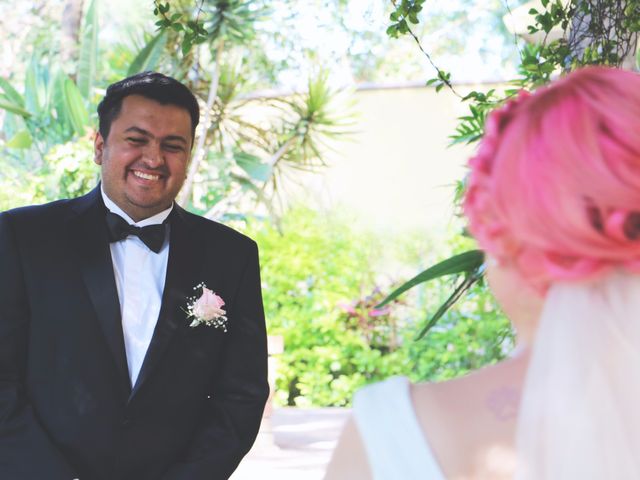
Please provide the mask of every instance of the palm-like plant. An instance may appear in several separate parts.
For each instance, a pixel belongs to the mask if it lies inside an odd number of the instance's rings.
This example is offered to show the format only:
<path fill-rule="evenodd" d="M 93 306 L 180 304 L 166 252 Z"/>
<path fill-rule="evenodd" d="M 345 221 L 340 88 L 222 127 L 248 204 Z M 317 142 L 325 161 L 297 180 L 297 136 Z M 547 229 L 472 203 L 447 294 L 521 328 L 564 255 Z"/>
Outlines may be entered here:
<path fill-rule="evenodd" d="M 328 86 L 328 75 L 324 73 L 309 81 L 308 91 L 281 99 L 269 99 L 242 95 L 247 81 L 242 68 L 247 66 L 242 57 L 246 55 L 248 45 L 256 39 L 256 32 L 268 11 L 264 3 L 244 0 L 204 0 L 191 7 L 196 19 L 182 20 L 189 13 L 185 10 L 173 12 L 174 6 L 156 2 L 156 15 L 161 18 L 157 23 L 161 29 L 174 39 L 173 44 L 181 43 L 183 54 L 190 61 L 194 90 L 206 96 L 203 109 L 203 117 L 187 178 L 178 199 L 180 203 L 205 208 L 207 217 L 218 218 L 244 199 L 248 193 L 265 204 L 274 213 L 272 206 L 280 191 L 279 187 L 288 173 L 298 169 L 313 170 L 324 165 L 323 152 L 329 139 L 343 133 L 346 121 L 338 112 L 333 101 L 334 92 Z M 245 113 L 247 109 L 264 108 L 279 112 L 266 126 L 252 120 Z M 206 187 L 222 177 L 220 170 L 221 164 L 230 169 L 228 176 L 232 181 L 223 181 L 224 194 L 212 196 Z"/>
<path fill-rule="evenodd" d="M 69 141 L 75 137 L 82 136 L 89 125 L 89 108 L 92 98 L 97 59 L 98 18 L 97 14 L 98 0 L 93 0 L 88 4 L 80 34 L 80 46 L 75 73 L 75 81 L 58 67 L 53 59 L 39 53 L 35 53 L 26 72 L 23 93 L 19 92 L 7 79 L 0 78 L 0 109 L 5 110 L 3 132 L 8 140 L 6 146 L 11 149 L 10 155 L 15 157 L 28 164 L 37 165 L 52 146 Z"/>
<path fill-rule="evenodd" d="M 299 171 L 316 171 L 325 165 L 324 156 L 331 140 L 348 133 L 350 114 L 339 102 L 340 98 L 329 86 L 327 72 L 322 72 L 308 82 L 308 91 L 286 97 L 265 100 L 261 98 L 239 99 L 235 102 L 226 104 L 226 109 L 221 105 L 218 129 L 219 136 L 233 151 L 236 164 L 242 170 L 241 174 L 235 174 L 238 184 L 236 190 L 211 208 L 207 214 L 211 218 L 218 218 L 228 209 L 243 198 L 245 192 L 250 191 L 275 214 L 274 204 L 281 193 L 280 185 L 289 181 L 295 182 Z M 254 108 L 274 108 L 277 113 L 276 126 L 271 123 L 269 129 L 247 121 L 243 111 Z M 228 92 L 229 87 L 223 87 L 221 92 Z"/>

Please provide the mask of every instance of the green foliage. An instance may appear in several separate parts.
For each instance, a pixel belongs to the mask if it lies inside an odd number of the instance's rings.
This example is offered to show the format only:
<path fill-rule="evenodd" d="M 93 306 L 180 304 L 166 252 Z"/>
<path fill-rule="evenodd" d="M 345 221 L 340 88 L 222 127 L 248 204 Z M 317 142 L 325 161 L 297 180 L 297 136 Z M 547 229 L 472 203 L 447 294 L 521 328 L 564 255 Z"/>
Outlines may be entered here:
<path fill-rule="evenodd" d="M 436 381 L 454 378 L 501 359 L 513 348 L 515 338 L 509 321 L 504 317 L 484 283 L 483 279 L 476 269 L 473 273 L 476 277 L 464 287 L 465 295 L 441 312 L 451 296 L 450 292 L 460 287 L 459 279 L 454 277 L 438 277 L 414 287 L 408 294 L 415 296 L 405 298 L 407 305 L 412 305 L 416 312 L 413 322 L 409 324 L 406 331 L 407 339 L 404 345 L 410 368 L 408 375 L 414 381 Z M 474 239 L 455 233 L 445 240 L 447 248 L 439 253 L 438 258 L 458 258 L 458 267 L 471 269 L 478 264 L 479 259 Z M 430 333 L 423 337 L 427 325 Z M 432 319 L 440 314 L 436 324 Z M 424 321 L 425 312 L 430 320 Z M 466 275 L 463 279 L 468 279 L 473 275 Z M 423 262 L 430 262 L 423 257 Z M 448 264 L 447 260 L 439 263 Z"/>
<path fill-rule="evenodd" d="M 389 294 L 377 307 L 380 308 L 384 306 L 401 295 L 408 290 L 422 283 L 444 276 L 463 273 L 478 269 L 482 264 L 484 260 L 484 256 L 482 252 L 478 250 L 472 250 L 457 255 L 433 266 L 422 272 Z"/>
<path fill-rule="evenodd" d="M 461 119 L 461 127 L 453 137 L 455 141 L 461 141 L 465 138 L 478 140 L 482 135 L 486 114 L 521 89 L 531 90 L 550 81 L 552 76 L 562 71 L 566 72 L 588 65 L 599 65 L 620 66 L 635 46 L 635 39 L 639 30 L 640 20 L 640 1 L 636 0 L 605 2 L 586 0 L 568 2 L 546 0 L 542 2 L 543 10 L 531 9 L 532 23 L 528 27 L 529 34 L 544 33 L 542 43 L 525 45 L 521 50 L 521 59 L 519 69 L 519 77 L 510 82 L 516 89 L 508 89 L 502 98 L 493 95 L 486 98 L 479 96 L 471 97 L 470 109 L 472 114 Z M 551 31 L 562 32 L 558 39 L 548 40 Z M 475 116 L 473 109 L 483 114 Z"/>
<path fill-rule="evenodd" d="M 254 222 L 247 232 L 259 242 L 263 291 L 269 334 L 284 336 L 284 352 L 279 358 L 276 399 L 279 404 L 302 406 L 341 406 L 349 404 L 353 394 L 360 386 L 394 375 L 406 375 L 415 380 L 430 380 L 454 377 L 501 358 L 512 344 L 512 335 L 506 320 L 498 314 L 491 298 L 485 291 L 476 289 L 457 310 L 449 311 L 428 337 L 418 342 L 414 341 L 423 322 L 424 309 L 431 310 L 439 304 L 450 287 L 448 279 L 437 279 L 428 289 L 419 287 L 412 290 L 412 297 L 401 302 L 394 301 L 381 308 L 376 306 L 383 300 L 382 285 L 377 285 L 376 259 L 383 257 L 383 245 L 378 239 L 365 231 L 358 231 L 348 219 L 329 218 L 305 208 L 294 208 L 282 218 L 283 236 L 274 227 Z M 468 249 L 471 243 L 467 241 L 455 248 Z M 397 248 L 406 254 L 406 244 Z"/>
<path fill-rule="evenodd" d="M 263 48 L 257 38 L 266 23 L 269 2 L 214 0 L 173 4 L 155 2 L 156 25 L 167 38 L 164 54 L 180 58 L 180 69 L 196 79 L 191 88 L 208 100 L 203 112 L 203 124 L 211 124 L 205 138 L 198 138 L 187 180 L 179 198 L 181 202 L 201 211 L 210 218 L 222 218 L 237 215 L 236 207 L 250 199 L 262 204 L 274 216 L 278 214 L 276 206 L 281 199 L 282 185 L 296 178 L 299 169 L 309 170 L 324 166 L 323 155 L 327 141 L 345 132 L 346 123 L 334 100 L 336 92 L 329 88 L 328 72 L 321 70 L 309 80 L 307 92 L 283 98 L 241 97 L 250 88 L 249 79 L 253 74 L 250 61 L 255 51 Z M 265 121 L 251 121 L 245 112 L 257 109 L 266 113 Z M 153 44 L 149 42 L 136 60 L 139 64 L 149 55 Z M 234 159 L 233 170 L 224 170 L 219 160 Z M 210 189 L 219 189 L 214 196 L 210 194 Z M 209 203 L 214 199 L 222 199 L 221 203 Z M 175 52 L 176 45 L 180 45 L 181 53 Z"/>
<path fill-rule="evenodd" d="M 233 44 L 241 44 L 251 40 L 254 36 L 254 24 L 268 13 L 264 7 L 256 7 L 256 2 L 241 0 L 216 0 L 205 3 L 201 1 L 196 9 L 195 18 L 186 10 L 170 13 L 171 6 L 168 2 L 164 4 L 155 0 L 153 13 L 160 19 L 155 24 L 161 31 L 172 30 L 178 34 L 182 55 L 187 56 L 193 47 L 206 42 L 220 44 L 224 42 L 229 42 Z M 201 19 L 202 13 L 207 19 Z"/>
<path fill-rule="evenodd" d="M 325 165 L 323 158 L 325 151 L 329 148 L 329 142 L 347 134 L 351 119 L 349 102 L 343 92 L 337 92 L 329 87 L 326 72 L 321 72 L 309 81 L 308 91 L 280 98 L 241 98 L 243 82 L 241 65 L 237 64 L 221 64 L 217 99 L 213 105 L 209 155 L 201 163 L 191 199 L 193 206 L 200 209 L 211 218 L 227 218 L 238 214 L 238 200 L 252 199 L 267 209 L 271 216 L 276 219 L 281 212 L 278 208 L 283 188 L 295 182 L 300 171 L 317 171 Z M 252 111 L 261 121 L 249 121 L 246 111 Z M 216 190 L 218 194 L 214 197 L 209 194 L 210 190 Z M 221 201 L 211 203 L 215 199 Z"/>
<path fill-rule="evenodd" d="M 547 36 L 553 29 L 559 29 L 564 33 L 560 39 L 547 43 L 545 38 L 540 50 L 541 65 L 548 65 L 548 70 L 552 67 L 570 70 L 586 65 L 604 65 L 619 66 L 635 46 L 635 37 L 640 30 L 640 0 L 621 0 L 605 2 L 590 0 L 567 2 L 545 0 L 542 3 L 544 10 L 531 9 L 530 13 L 534 20 L 527 30 L 533 34 L 543 31 Z"/>
<path fill-rule="evenodd" d="M 405 292 L 423 283 L 445 276 L 454 275 L 463 277 L 447 300 L 443 303 L 427 322 L 425 326 L 419 334 L 417 339 L 421 339 L 436 323 L 459 299 L 466 292 L 481 278 L 484 270 L 484 254 L 479 250 L 474 249 L 454 256 L 439 263 L 418 274 L 412 279 L 404 283 L 385 298 L 376 308 L 381 308 L 397 298 Z"/>
<path fill-rule="evenodd" d="M 90 0 L 84 16 L 80 33 L 80 45 L 75 80 L 64 72 L 55 51 L 45 44 L 33 50 L 24 73 L 24 82 L 22 88 L 17 87 L 17 82 L 9 78 L 0 78 L 0 109 L 4 110 L 0 140 L 4 139 L 2 156 L 15 168 L 20 166 L 27 171 L 27 176 L 39 172 L 46 155 L 52 147 L 83 136 L 90 125 L 89 111 L 93 98 L 93 83 L 96 79 L 98 44 L 98 8 L 99 0 Z"/>
<path fill-rule="evenodd" d="M 45 156 L 40 167 L 27 171 L 21 168 L 12 167 L 9 163 L 0 173 L 0 211 L 20 206 L 47 202 L 63 198 L 72 198 L 82 195 L 96 186 L 99 176 L 99 169 L 93 161 L 93 141 L 86 136 L 78 140 L 60 144 L 53 146 Z"/>
<path fill-rule="evenodd" d="M 274 99 L 273 103 L 283 112 L 283 121 L 280 131 L 279 147 L 289 142 L 288 148 L 277 158 L 272 157 L 271 162 L 275 166 L 282 166 L 281 162 L 298 169 L 311 170 L 324 166 L 323 155 L 323 149 L 327 148 L 327 141 L 349 134 L 348 128 L 352 123 L 350 112 L 351 104 L 347 101 L 340 101 L 339 92 L 329 86 L 328 71 L 321 70 L 314 78 L 309 79 L 307 92 L 280 99 Z"/>
<path fill-rule="evenodd" d="M 4 93 L 0 98 L 0 107 L 6 110 L 3 128 L 9 147 L 26 149 L 33 144 L 39 157 L 47 152 L 53 145 L 68 141 L 75 136 L 83 136 L 89 124 L 89 118 L 86 102 L 76 84 L 58 68 L 51 67 L 34 56 L 27 70 L 23 95 L 4 78 L 0 84 Z M 17 142 L 10 140 L 19 134 L 24 141 Z M 24 157 L 28 153 L 12 152 L 14 156 Z"/>
<path fill-rule="evenodd" d="M 35 184 L 31 180 L 33 176 L 28 173 L 26 174 L 22 171 L 9 164 L 0 171 L 0 184 L 2 188 L 0 188 L 0 212 L 12 208 L 42 202 L 41 197 L 38 193 Z"/>
<path fill-rule="evenodd" d="M 146 71 L 155 70 L 156 66 L 157 65 L 162 51 L 165 47 L 167 38 L 166 32 L 164 30 L 150 38 L 146 44 L 139 52 L 131 63 L 126 75 L 129 76 Z"/>
<path fill-rule="evenodd" d="M 215 1 L 205 3 L 202 8 L 203 12 L 208 14 L 208 19 L 205 23 L 206 32 L 212 39 L 219 40 L 236 45 L 246 44 L 255 38 L 257 24 L 268 15 L 269 11 L 266 6 L 255 1 L 247 0 L 215 0 Z"/>
<path fill-rule="evenodd" d="M 451 138 L 453 143 L 473 143 L 482 137 L 486 115 L 521 89 L 531 90 L 550 81 L 553 75 L 561 71 L 568 71 L 587 65 L 604 65 L 619 66 L 632 51 L 640 28 L 640 0 L 626 0 L 607 2 L 588 0 L 566 2 L 559 0 L 544 0 L 540 11 L 533 8 L 529 11 L 532 19 L 527 31 L 531 34 L 543 33 L 542 43 L 525 45 L 520 49 L 519 76 L 508 83 L 513 87 L 498 95 L 494 89 L 487 92 L 473 91 L 460 99 L 469 104 L 469 113 L 460 118 L 460 122 Z M 399 4 L 391 0 L 396 9 L 392 15 L 388 35 L 395 38 L 407 34 L 412 35 L 423 53 L 436 69 L 437 76 L 426 83 L 435 86 L 437 91 L 446 86 L 456 93 L 451 82 L 451 75 L 438 68 L 405 21 L 400 28 L 399 23 L 411 16 L 411 23 L 418 24 L 417 14 L 423 8 L 416 2 L 404 1 Z M 548 40 L 552 31 L 562 32 L 559 39 Z"/>
<path fill-rule="evenodd" d="M 93 94 L 93 83 L 96 78 L 98 55 L 98 35 L 99 31 L 98 14 L 99 0 L 91 0 L 84 17 L 83 26 L 81 33 L 81 41 L 77 72 L 77 86 L 82 98 L 91 99 Z"/>
<path fill-rule="evenodd" d="M 390 18 L 393 23 L 388 27 L 387 32 L 388 35 L 393 38 L 397 38 L 401 35 L 410 33 L 409 24 L 410 23 L 415 25 L 419 23 L 418 16 L 422 10 L 425 0 L 402 0 L 399 2 L 392 0 L 395 10 L 390 14 Z"/>
<path fill-rule="evenodd" d="M 410 378 L 415 381 L 438 381 L 454 378 L 500 360 L 514 347 L 514 335 L 508 321 L 502 314 L 489 293 L 481 284 L 474 284 L 465 297 L 446 313 L 421 341 L 406 341 L 407 357 L 411 367 Z M 449 290 L 452 286 L 444 284 L 430 284 L 429 289 Z"/>
<path fill-rule="evenodd" d="M 349 229 L 330 221 L 324 222 L 320 216 L 308 209 L 298 208 L 285 215 L 282 225 L 284 237 L 271 225 L 253 225 L 249 233 L 258 242 L 261 253 L 261 270 L 265 308 L 270 334 L 284 335 L 285 352 L 280 358 L 277 401 L 286 405 L 340 405 L 346 403 L 355 389 L 366 380 L 365 371 L 369 377 L 379 372 L 375 357 L 381 355 L 370 349 L 361 332 L 345 324 L 346 318 L 344 307 L 373 284 L 373 275 L 368 259 L 373 255 L 375 246 Z"/>
<path fill-rule="evenodd" d="M 193 45 L 203 43 L 207 40 L 208 33 L 202 22 L 197 19 L 182 21 L 183 13 L 177 12 L 170 15 L 171 6 L 168 2 L 164 4 L 155 0 L 154 3 L 155 7 L 153 13 L 160 18 L 156 23 L 156 26 L 163 31 L 166 29 L 171 29 L 182 35 L 181 47 L 183 56 L 189 53 Z"/>
<path fill-rule="evenodd" d="M 77 141 L 57 145 L 49 151 L 45 158 L 44 166 L 37 179 L 34 183 L 43 200 L 50 201 L 62 198 L 74 198 L 86 193 L 96 186 L 99 178 L 99 168 L 93 161 L 93 143 L 90 138 L 85 137 Z"/>

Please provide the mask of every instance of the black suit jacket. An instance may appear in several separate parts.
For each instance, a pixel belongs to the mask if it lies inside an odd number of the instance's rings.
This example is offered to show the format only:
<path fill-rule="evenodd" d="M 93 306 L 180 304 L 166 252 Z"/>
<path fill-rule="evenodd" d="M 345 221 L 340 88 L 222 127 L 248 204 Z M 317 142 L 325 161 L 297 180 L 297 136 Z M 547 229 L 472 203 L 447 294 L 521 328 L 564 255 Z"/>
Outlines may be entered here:
<path fill-rule="evenodd" d="M 104 205 L 98 188 L 84 197 L 0 213 L 0 479 L 13 480 L 170 480 L 227 479 L 255 440 L 268 391 L 266 337 L 260 287 L 257 247 L 253 241 L 227 227 L 189 213 L 176 205 L 171 215 L 170 248 L 165 286 L 159 318 L 136 385 L 132 388 L 128 376 L 118 300 L 106 230 Z M 184 308 L 195 286 L 203 282 L 226 301 L 228 332 L 206 326 L 190 327 Z"/>

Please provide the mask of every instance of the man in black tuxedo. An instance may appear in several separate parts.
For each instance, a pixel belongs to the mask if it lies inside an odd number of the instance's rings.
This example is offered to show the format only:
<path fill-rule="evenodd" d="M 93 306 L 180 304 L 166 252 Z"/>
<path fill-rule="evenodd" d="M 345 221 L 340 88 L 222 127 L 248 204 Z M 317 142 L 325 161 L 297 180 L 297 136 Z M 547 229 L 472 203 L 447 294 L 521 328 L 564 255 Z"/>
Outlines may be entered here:
<path fill-rule="evenodd" d="M 95 162 L 101 166 L 102 182 L 91 193 L 79 198 L 12 210 L 0 214 L 0 480 L 207 480 L 228 478 L 254 442 L 268 393 L 266 339 L 256 243 L 227 227 L 187 212 L 173 202 L 185 179 L 199 113 L 197 101 L 186 86 L 162 74 L 146 72 L 111 85 L 98 108 L 100 124 L 95 141 Z M 201 293 L 203 283 L 223 300 L 226 322 L 192 324 L 190 300 Z"/>

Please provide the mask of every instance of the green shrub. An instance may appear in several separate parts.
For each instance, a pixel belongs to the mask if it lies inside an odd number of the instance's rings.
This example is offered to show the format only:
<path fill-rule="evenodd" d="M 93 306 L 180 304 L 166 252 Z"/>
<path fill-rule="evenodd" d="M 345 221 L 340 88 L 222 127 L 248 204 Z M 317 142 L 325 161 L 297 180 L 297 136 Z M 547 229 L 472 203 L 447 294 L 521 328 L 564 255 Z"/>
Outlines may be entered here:
<path fill-rule="evenodd" d="M 373 309 L 393 287 L 407 279 L 382 280 L 379 272 L 385 271 L 390 256 L 403 262 L 408 277 L 420 269 L 414 259 L 425 258 L 424 249 L 430 247 L 427 239 L 406 236 L 404 240 L 383 239 L 353 226 L 353 222 L 299 207 L 290 210 L 282 220 L 282 235 L 274 227 L 256 221 L 249 225 L 248 232 L 260 245 L 264 302 L 269 334 L 283 336 L 285 348 L 279 360 L 275 399 L 278 404 L 302 406 L 340 406 L 349 405 L 354 392 L 363 385 L 394 375 L 405 375 L 415 381 L 451 378 L 501 358 L 511 346 L 512 335 L 507 322 L 497 311 L 491 298 L 478 288 L 467 300 L 445 316 L 426 338 L 414 341 L 430 310 L 439 306 L 451 289 L 450 281 L 441 280 L 416 289 L 383 311 Z M 455 250 L 462 251 L 469 246 L 461 244 L 442 249 L 441 258 Z"/>
<path fill-rule="evenodd" d="M 0 211 L 20 206 L 43 203 L 64 198 L 73 198 L 88 192 L 98 184 L 100 168 L 93 162 L 93 142 L 88 136 L 76 140 L 56 145 L 50 149 L 40 167 L 27 172 L 6 164 L 0 173 Z"/>

